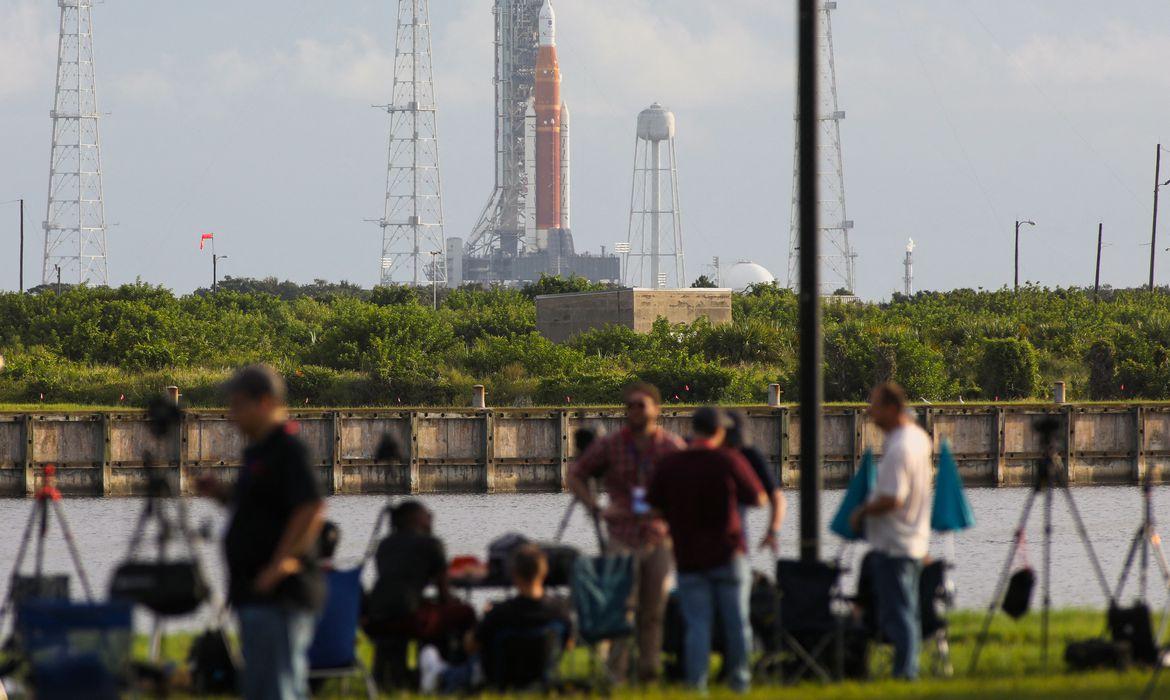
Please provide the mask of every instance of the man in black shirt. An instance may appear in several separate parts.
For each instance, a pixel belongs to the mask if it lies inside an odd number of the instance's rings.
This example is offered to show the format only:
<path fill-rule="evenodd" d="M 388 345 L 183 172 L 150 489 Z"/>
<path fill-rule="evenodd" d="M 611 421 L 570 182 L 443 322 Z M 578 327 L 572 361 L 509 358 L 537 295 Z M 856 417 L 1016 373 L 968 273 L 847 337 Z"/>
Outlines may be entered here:
<path fill-rule="evenodd" d="M 296 700 L 308 697 L 307 652 L 314 631 L 315 613 L 323 601 L 325 586 L 312 551 L 323 523 L 325 506 L 319 485 L 309 465 L 306 447 L 296 435 L 298 427 L 285 419 L 285 385 L 275 369 L 261 364 L 239 370 L 227 385 L 232 418 L 248 440 L 241 469 L 234 487 L 229 487 L 206 475 L 197 482 L 198 491 L 233 509 L 224 545 L 229 577 L 229 600 L 237 612 L 244 662 L 243 695 L 250 700 Z"/>

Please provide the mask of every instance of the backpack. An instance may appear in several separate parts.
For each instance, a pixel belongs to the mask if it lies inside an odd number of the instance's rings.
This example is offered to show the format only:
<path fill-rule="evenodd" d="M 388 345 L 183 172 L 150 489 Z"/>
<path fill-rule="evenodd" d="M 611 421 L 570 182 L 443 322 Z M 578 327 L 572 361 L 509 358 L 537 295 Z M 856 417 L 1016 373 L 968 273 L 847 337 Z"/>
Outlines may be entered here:
<path fill-rule="evenodd" d="M 188 661 L 193 691 L 199 696 L 212 695 L 234 695 L 237 691 L 238 682 L 236 665 L 222 628 L 207 629 L 193 641 L 188 656 Z"/>

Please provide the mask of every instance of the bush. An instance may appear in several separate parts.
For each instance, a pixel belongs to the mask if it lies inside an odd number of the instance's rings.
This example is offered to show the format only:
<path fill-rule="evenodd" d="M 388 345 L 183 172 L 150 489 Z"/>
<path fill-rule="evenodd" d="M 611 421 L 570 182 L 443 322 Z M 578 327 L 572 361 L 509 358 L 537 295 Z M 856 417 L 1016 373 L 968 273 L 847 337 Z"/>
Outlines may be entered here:
<path fill-rule="evenodd" d="M 979 381 L 984 398 L 1003 400 L 1033 398 L 1039 394 L 1041 381 L 1036 350 L 1029 341 L 1012 338 L 989 339 L 983 343 L 983 353 L 979 369 Z"/>

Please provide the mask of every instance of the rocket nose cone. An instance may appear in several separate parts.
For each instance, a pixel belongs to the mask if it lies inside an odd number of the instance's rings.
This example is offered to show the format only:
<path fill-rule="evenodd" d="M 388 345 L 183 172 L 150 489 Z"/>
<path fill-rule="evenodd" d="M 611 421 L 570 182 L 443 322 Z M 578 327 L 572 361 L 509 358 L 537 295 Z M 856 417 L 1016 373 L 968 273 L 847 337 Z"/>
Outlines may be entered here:
<path fill-rule="evenodd" d="M 539 42 L 540 46 L 555 46 L 555 26 L 556 24 L 555 13 L 552 7 L 550 0 L 545 0 L 539 13 L 538 23 L 539 25 Z"/>

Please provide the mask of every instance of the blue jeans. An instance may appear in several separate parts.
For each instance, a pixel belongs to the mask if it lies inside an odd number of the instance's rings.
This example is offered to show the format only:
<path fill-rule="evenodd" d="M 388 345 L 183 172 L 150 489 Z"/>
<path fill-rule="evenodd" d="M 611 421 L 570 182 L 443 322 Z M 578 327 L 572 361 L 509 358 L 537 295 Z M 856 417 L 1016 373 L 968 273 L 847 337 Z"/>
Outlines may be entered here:
<path fill-rule="evenodd" d="M 724 664 L 729 685 L 736 691 L 745 691 L 750 687 L 749 651 L 751 643 L 751 634 L 748 605 L 750 592 L 750 566 L 744 556 L 738 554 L 729 564 L 701 572 L 680 572 L 678 576 L 678 596 L 686 627 L 684 650 L 684 667 L 687 684 L 698 690 L 706 690 L 710 659 L 713 620 L 717 609 L 722 622 L 725 645 Z"/>
<path fill-rule="evenodd" d="M 894 658 L 893 675 L 897 678 L 912 680 L 917 678 L 919 670 L 919 654 L 921 643 L 921 626 L 919 606 L 919 583 L 922 570 L 922 560 L 905 557 L 897 557 L 878 552 L 874 555 L 872 572 L 878 615 L 878 622 L 881 632 L 894 645 Z"/>
<path fill-rule="evenodd" d="M 305 700 L 309 697 L 307 653 L 314 633 L 316 618 L 311 611 L 262 604 L 241 606 L 237 611 L 244 664 L 242 679 L 243 697 L 249 700 Z"/>

